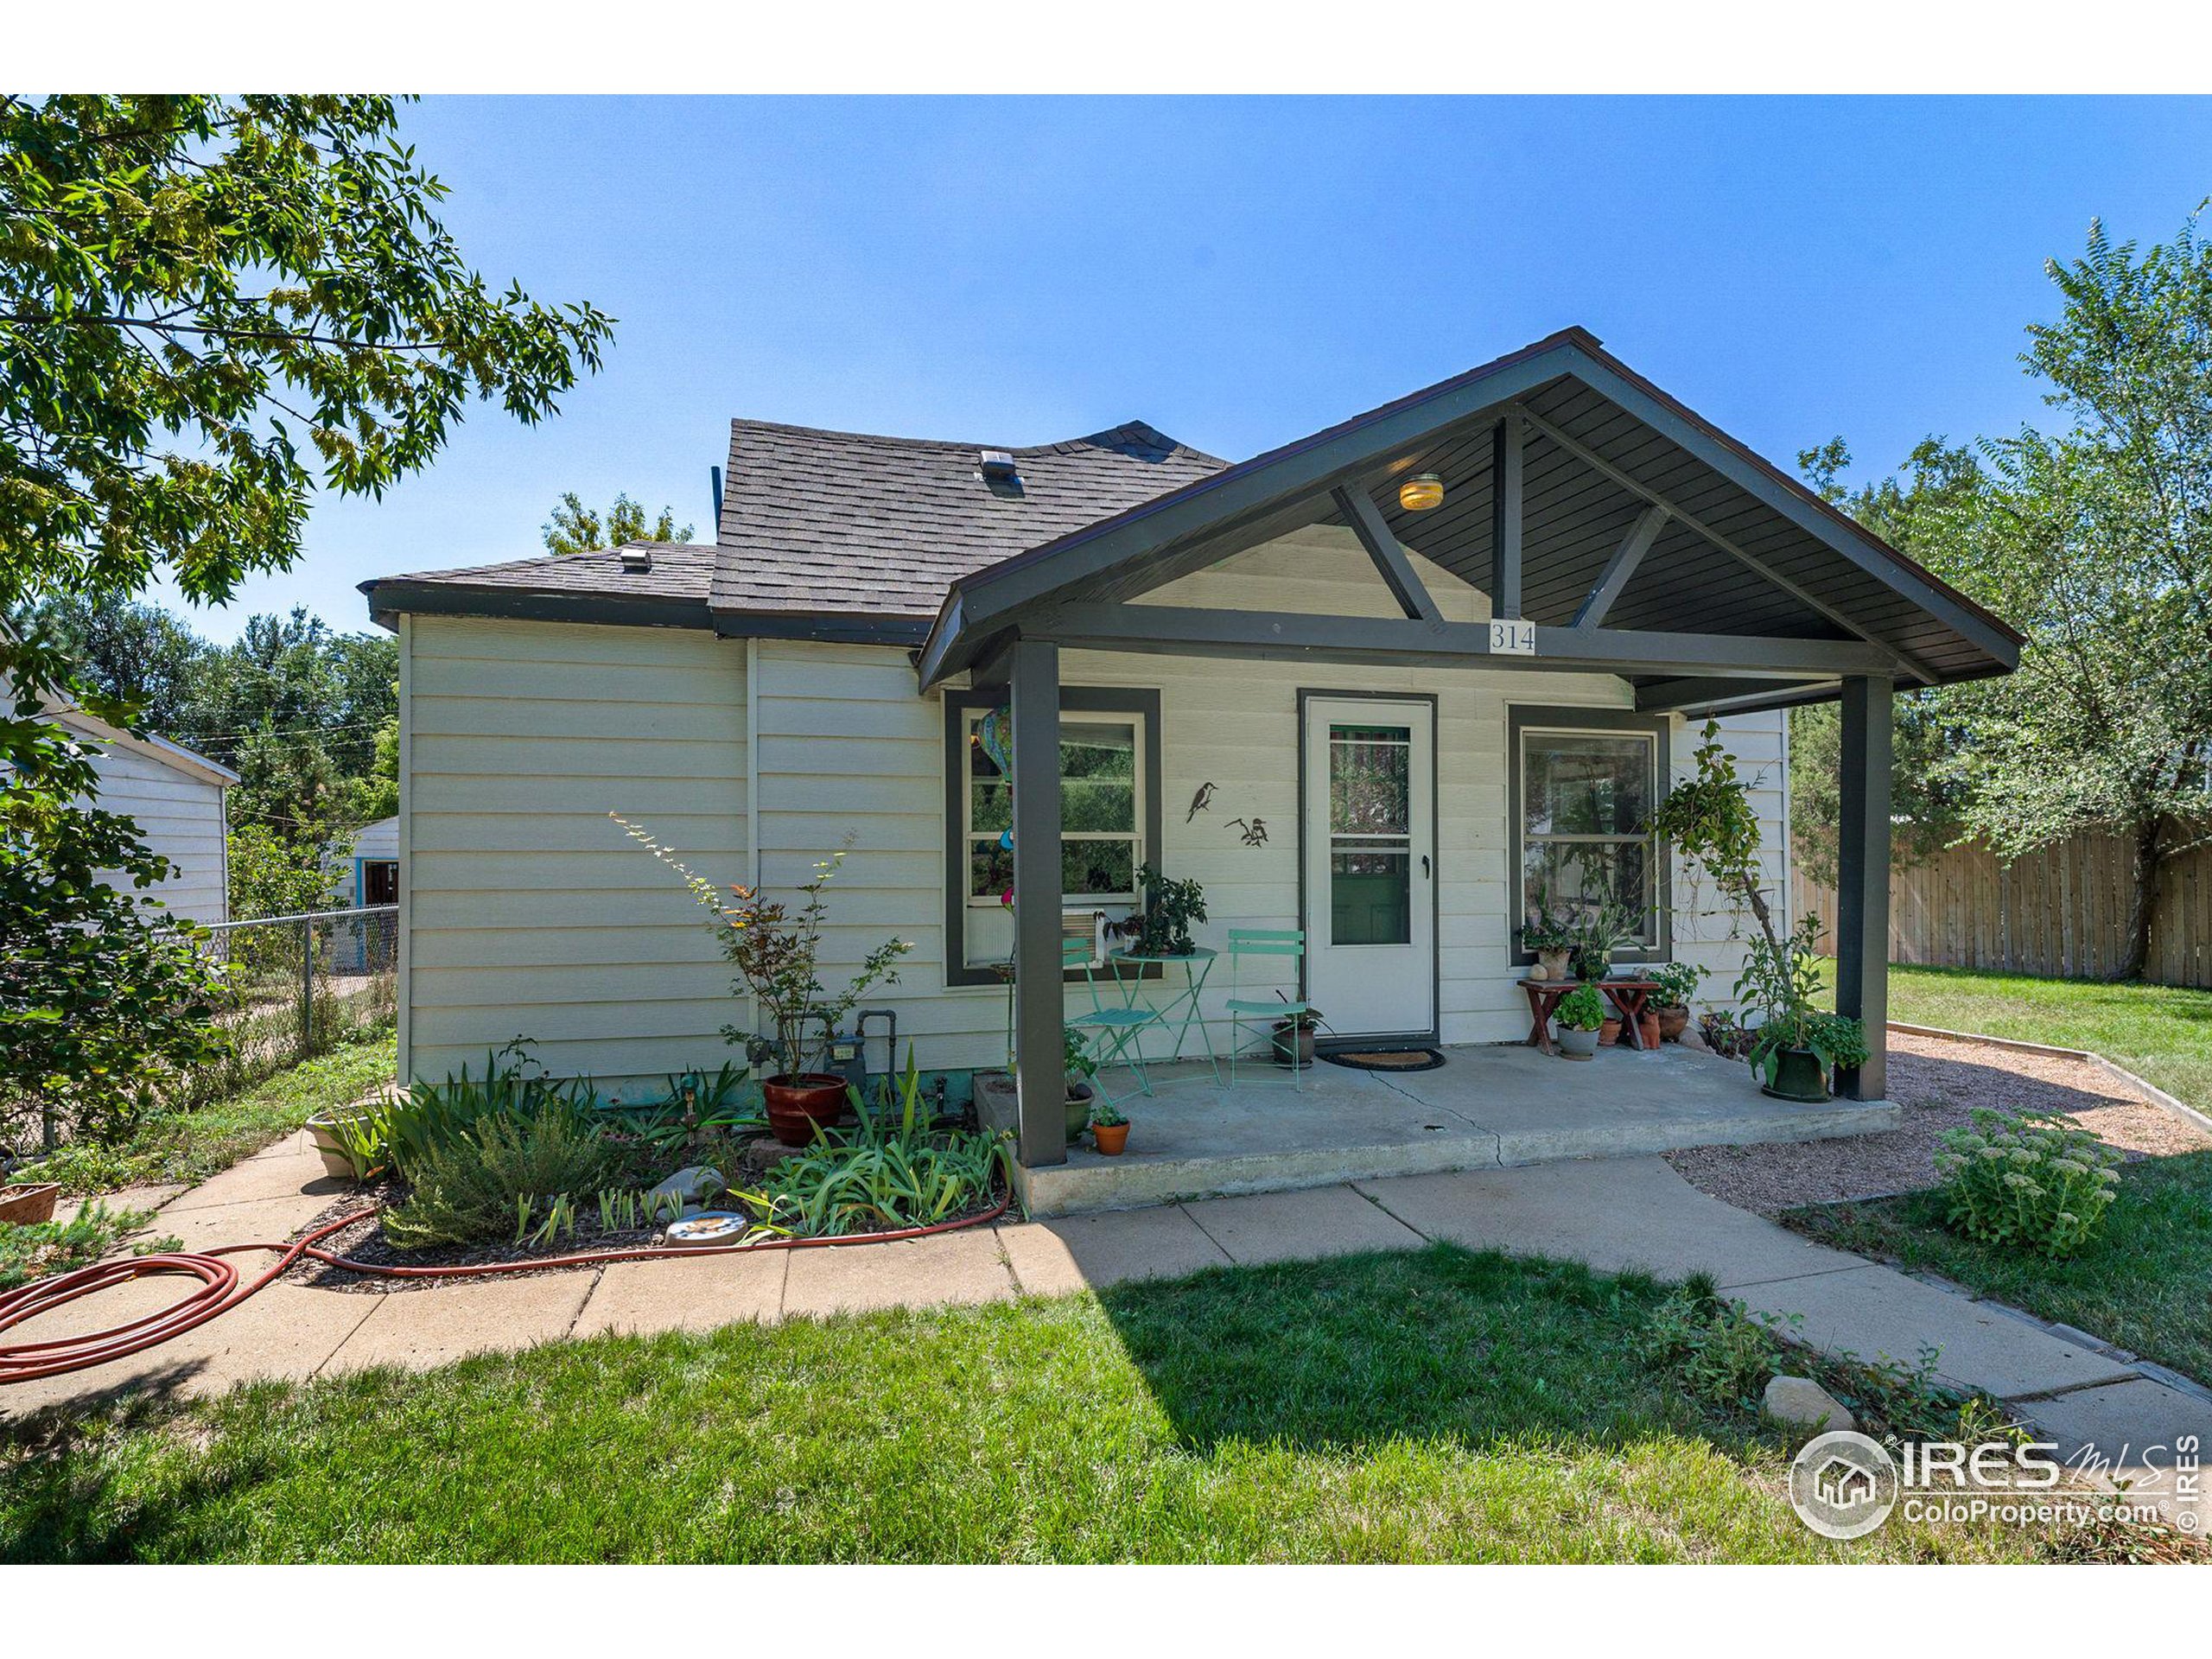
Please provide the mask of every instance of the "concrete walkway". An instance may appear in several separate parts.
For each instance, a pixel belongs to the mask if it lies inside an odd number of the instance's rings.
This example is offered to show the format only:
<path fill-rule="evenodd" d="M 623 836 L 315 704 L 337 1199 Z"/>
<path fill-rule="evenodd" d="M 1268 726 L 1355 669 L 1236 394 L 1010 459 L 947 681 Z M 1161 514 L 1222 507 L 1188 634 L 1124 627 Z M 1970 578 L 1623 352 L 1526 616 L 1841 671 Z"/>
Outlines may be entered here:
<path fill-rule="evenodd" d="M 1584 1261 L 1598 1271 L 1645 1270 L 1670 1280 L 1702 1269 L 1755 1311 L 1802 1318 L 1799 1336 L 1827 1351 L 1915 1362 L 1924 1347 L 1940 1349 L 1939 1376 L 2004 1398 L 2070 1455 L 2088 1443 L 2140 1480 L 2146 1446 L 2164 1452 L 2185 1433 L 2212 1447 L 2212 1398 L 2007 1312 L 1818 1244 L 1696 1191 L 1656 1157 L 1414 1176 L 996 1226 L 891 1244 L 645 1262 L 382 1293 L 327 1290 L 283 1281 L 167 1347 L 71 1376 L 0 1389 L 0 1414 L 14 1414 L 132 1386 L 201 1395 L 259 1376 L 301 1379 L 379 1363 L 427 1369 L 474 1353 L 605 1332 L 653 1332 L 890 1307 L 985 1302 L 1246 1264 L 1422 1246 L 1433 1240 Z M 294 1137 L 168 1202 L 149 1230 L 179 1235 L 187 1247 L 289 1236 L 340 1194 L 302 1137 Z M 17 1340 L 112 1325 L 173 1302 L 187 1286 L 163 1278 L 85 1300 L 10 1333 Z"/>

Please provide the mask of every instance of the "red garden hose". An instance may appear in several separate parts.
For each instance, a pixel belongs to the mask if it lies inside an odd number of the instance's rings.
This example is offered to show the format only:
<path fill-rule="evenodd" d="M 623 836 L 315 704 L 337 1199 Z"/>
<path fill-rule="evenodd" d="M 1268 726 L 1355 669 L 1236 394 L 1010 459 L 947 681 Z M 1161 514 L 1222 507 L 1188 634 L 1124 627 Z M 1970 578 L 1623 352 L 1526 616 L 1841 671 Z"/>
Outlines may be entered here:
<path fill-rule="evenodd" d="M 55 1376 L 125 1357 L 166 1343 L 238 1306 L 305 1257 L 336 1268 L 382 1277 L 423 1279 L 464 1278 L 622 1261 L 865 1244 L 929 1236 L 993 1222 L 1006 1213 L 1013 1198 L 1009 1190 L 992 1209 L 950 1222 L 868 1234 L 833 1236 L 776 1237 L 753 1243 L 714 1246 L 645 1246 L 484 1264 L 410 1267 L 367 1263 L 317 1248 L 321 1240 L 378 1212 L 374 1205 L 331 1221 L 288 1244 L 261 1243 L 231 1244 L 200 1252 L 163 1253 L 105 1261 L 0 1293 L 0 1332 L 116 1284 L 167 1273 L 200 1278 L 200 1287 L 168 1307 L 108 1330 L 46 1341 L 0 1344 L 0 1385 Z M 239 1272 L 226 1257 L 253 1250 L 278 1252 L 279 1261 L 240 1289 Z"/>

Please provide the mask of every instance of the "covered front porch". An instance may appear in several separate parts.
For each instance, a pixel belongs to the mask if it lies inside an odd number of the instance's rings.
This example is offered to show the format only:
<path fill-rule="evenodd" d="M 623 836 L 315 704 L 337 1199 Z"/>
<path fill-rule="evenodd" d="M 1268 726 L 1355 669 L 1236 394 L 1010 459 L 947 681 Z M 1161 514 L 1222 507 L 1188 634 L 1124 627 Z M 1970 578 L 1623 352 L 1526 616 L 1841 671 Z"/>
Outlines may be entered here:
<path fill-rule="evenodd" d="M 1218 1083 L 1203 1060 L 1153 1068 L 1154 1096 L 1125 1103 L 1144 1128 L 1119 1157 L 1071 1146 L 1063 1162 L 1026 1166 L 1020 1177 L 1029 1212 L 1042 1217 L 1131 1208 L 1206 1196 L 1286 1189 L 1436 1172 L 1517 1166 L 1563 1160 L 1640 1156 L 1686 1147 L 1819 1139 L 1875 1132 L 1895 1126 L 1898 1109 L 1889 1102 L 1840 1099 L 1815 1107 L 1764 1097 L 1745 1065 L 1670 1045 L 1649 1053 L 1613 1046 L 1587 1063 L 1561 1061 L 1528 1046 L 1490 1045 L 1443 1048 L 1446 1065 L 1426 1071 L 1370 1072 L 1321 1061 L 1305 1072 L 1297 1089 L 1287 1070 L 1243 1066 L 1235 1084 Z M 1002 1099 L 996 1107 L 1002 1122 L 1013 1102 Z"/>

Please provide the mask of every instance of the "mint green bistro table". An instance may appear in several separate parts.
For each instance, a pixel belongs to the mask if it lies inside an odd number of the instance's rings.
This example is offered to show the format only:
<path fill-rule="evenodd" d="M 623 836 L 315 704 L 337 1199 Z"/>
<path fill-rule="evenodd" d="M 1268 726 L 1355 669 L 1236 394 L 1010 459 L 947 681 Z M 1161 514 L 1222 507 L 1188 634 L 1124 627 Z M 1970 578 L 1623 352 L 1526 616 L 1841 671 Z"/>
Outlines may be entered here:
<path fill-rule="evenodd" d="M 1198 946 L 1188 954 L 1141 954 L 1130 951 L 1110 952 L 1106 959 L 1123 988 L 1126 1006 L 1135 1007 L 1144 967 L 1180 965 L 1184 972 L 1184 988 L 1158 1009 L 1162 1027 L 1173 1026 L 1176 1034 L 1168 1061 L 1179 1060 L 1189 1030 L 1196 1024 L 1216 1084 L 1221 1082 L 1219 1067 L 1205 1021 L 1200 1017 L 1201 996 L 1218 952 L 1210 947 Z M 1124 964 L 1141 970 L 1133 976 L 1122 973 Z"/>

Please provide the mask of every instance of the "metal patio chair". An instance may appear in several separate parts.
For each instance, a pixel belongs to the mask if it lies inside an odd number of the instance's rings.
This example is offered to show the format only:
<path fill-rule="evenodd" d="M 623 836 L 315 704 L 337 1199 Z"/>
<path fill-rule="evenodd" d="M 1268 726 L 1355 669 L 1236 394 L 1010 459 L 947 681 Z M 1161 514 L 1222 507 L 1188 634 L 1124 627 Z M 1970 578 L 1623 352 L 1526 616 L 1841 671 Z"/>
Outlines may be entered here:
<path fill-rule="evenodd" d="M 1118 1105 L 1122 1098 L 1107 1092 L 1103 1076 L 1108 1065 L 1118 1063 L 1129 1066 L 1144 1096 L 1154 1096 L 1141 1050 L 1141 1035 L 1146 1029 L 1162 1025 L 1162 1016 L 1154 1009 L 1135 1002 L 1132 990 L 1123 1006 L 1110 1006 L 1100 995 L 1090 943 L 1083 939 L 1067 939 L 1064 944 L 1064 967 L 1081 969 L 1090 993 L 1091 1010 L 1066 1020 L 1068 1027 L 1096 1035 L 1097 1071 L 1091 1080 L 1097 1096 L 1111 1105 Z"/>
<path fill-rule="evenodd" d="M 1279 995 L 1268 999 L 1245 998 L 1240 995 L 1244 958 L 1290 958 L 1294 974 L 1305 952 L 1305 934 L 1300 930 L 1231 929 L 1227 934 L 1230 973 L 1230 996 L 1225 1005 L 1232 1027 L 1230 1051 L 1230 1084 L 1235 1084 L 1243 1030 L 1249 1024 L 1265 1033 L 1272 1052 L 1274 1022 L 1287 1017 L 1311 1012 L 1303 1000 L 1286 1000 Z M 1302 1090 L 1302 1075 L 1306 1067 L 1297 1063 L 1297 1033 L 1293 1030 L 1292 1045 L 1294 1087 Z"/>

